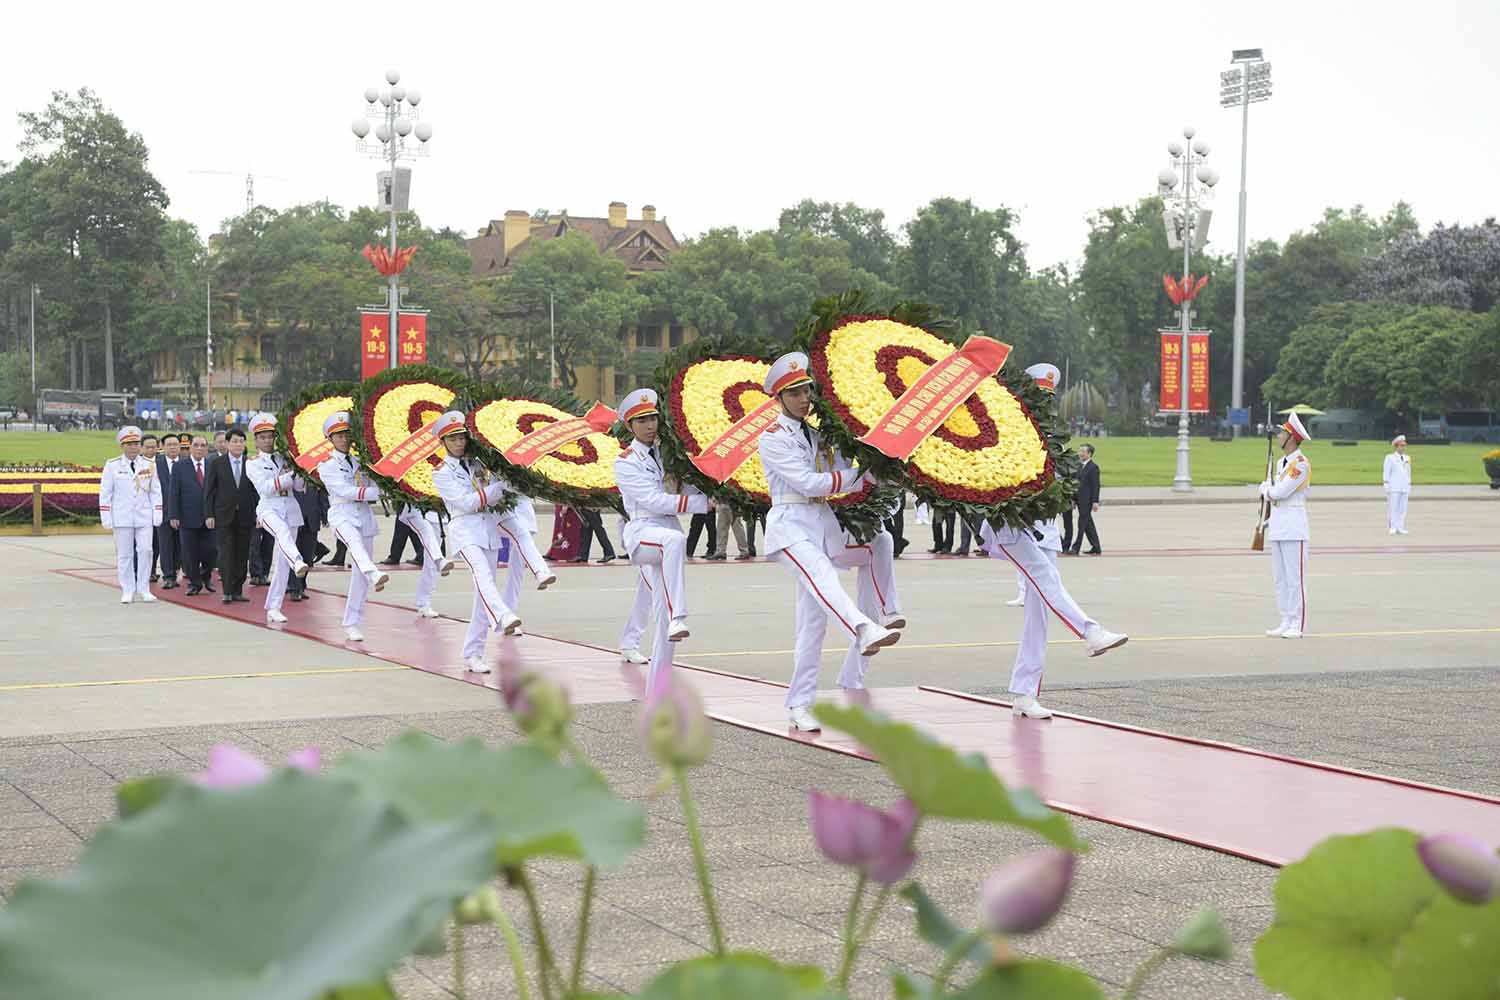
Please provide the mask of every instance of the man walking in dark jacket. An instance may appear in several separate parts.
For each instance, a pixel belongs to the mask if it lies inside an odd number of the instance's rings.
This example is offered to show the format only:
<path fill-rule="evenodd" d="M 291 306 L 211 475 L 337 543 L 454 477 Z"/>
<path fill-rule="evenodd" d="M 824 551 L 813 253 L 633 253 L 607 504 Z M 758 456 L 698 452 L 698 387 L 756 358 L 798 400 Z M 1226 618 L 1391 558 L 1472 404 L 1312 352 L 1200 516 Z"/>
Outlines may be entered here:
<path fill-rule="evenodd" d="M 1079 474 L 1079 487 L 1074 499 L 1078 514 L 1078 532 L 1072 542 L 1071 555 L 1078 555 L 1085 537 L 1091 546 L 1088 555 L 1099 555 L 1102 551 L 1093 515 L 1099 511 L 1101 493 L 1099 468 L 1093 460 L 1095 448 L 1087 444 L 1080 447 L 1083 464 Z"/>

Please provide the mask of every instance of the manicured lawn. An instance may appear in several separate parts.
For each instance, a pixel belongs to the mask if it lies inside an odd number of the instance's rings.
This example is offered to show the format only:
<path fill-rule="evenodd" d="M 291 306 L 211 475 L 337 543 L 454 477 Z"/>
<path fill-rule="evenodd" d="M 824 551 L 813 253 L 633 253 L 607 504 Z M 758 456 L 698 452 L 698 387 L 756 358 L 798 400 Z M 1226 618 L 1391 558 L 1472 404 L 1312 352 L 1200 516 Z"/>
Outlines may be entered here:
<path fill-rule="evenodd" d="M 111 457 L 120 454 L 120 449 L 115 442 L 115 431 L 83 431 L 49 432 L 16 431 L 12 432 L 0 432 L 0 463 L 60 461 L 89 466 L 100 466 Z"/>
<path fill-rule="evenodd" d="M 1072 441 L 1074 447 L 1087 442 L 1095 444 L 1104 482 L 1108 486 L 1170 486 L 1175 471 L 1176 437 L 1109 437 L 1090 441 L 1081 437 Z M 1194 485 L 1240 485 L 1263 480 L 1267 455 L 1265 438 L 1243 438 L 1229 442 L 1214 442 L 1203 436 L 1191 439 L 1190 462 Z M 1391 449 L 1386 441 L 1360 441 L 1356 446 L 1336 447 L 1325 441 L 1310 441 L 1303 447 L 1312 465 L 1315 485 L 1381 485 L 1383 458 Z M 1415 486 L 1488 483 L 1479 456 L 1497 446 L 1492 444 L 1455 444 L 1435 446 L 1409 446 Z"/>

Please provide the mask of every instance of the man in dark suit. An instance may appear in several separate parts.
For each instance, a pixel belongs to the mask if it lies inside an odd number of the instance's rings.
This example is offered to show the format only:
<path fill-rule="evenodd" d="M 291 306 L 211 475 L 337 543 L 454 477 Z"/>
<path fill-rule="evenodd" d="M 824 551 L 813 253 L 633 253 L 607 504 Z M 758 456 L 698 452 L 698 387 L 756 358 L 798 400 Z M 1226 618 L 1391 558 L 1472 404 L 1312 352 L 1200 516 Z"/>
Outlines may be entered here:
<path fill-rule="evenodd" d="M 207 521 L 209 514 L 204 505 L 206 484 L 207 440 L 200 434 L 193 436 L 189 455 L 179 459 L 172 475 L 172 487 L 168 502 L 168 514 L 171 525 L 180 531 L 184 569 L 190 585 L 185 596 L 196 596 L 204 590 L 214 591 L 211 576 L 216 559 L 212 530 Z"/>
<path fill-rule="evenodd" d="M 1091 546 L 1088 555 L 1099 555 L 1102 551 L 1093 516 L 1099 510 L 1101 494 L 1099 466 L 1093 461 L 1095 447 L 1086 444 L 1079 447 L 1083 463 L 1079 476 L 1079 487 L 1074 499 L 1078 514 L 1078 532 L 1072 543 L 1071 554 L 1077 555 L 1086 536 Z"/>
<path fill-rule="evenodd" d="M 171 527 L 169 520 L 164 519 L 163 523 L 157 530 L 157 543 L 163 589 L 175 589 L 178 585 L 179 561 L 179 533 Z M 179 436 L 174 433 L 166 433 L 161 438 L 161 450 L 156 457 L 157 474 L 163 490 L 164 506 L 170 493 L 172 473 L 180 456 Z"/>
<path fill-rule="evenodd" d="M 257 489 L 245 471 L 245 431 L 233 426 L 227 433 L 227 454 L 205 464 L 207 468 L 204 501 L 208 515 L 206 526 L 215 532 L 218 550 L 218 561 L 223 603 L 249 602 L 242 592 L 245 581 L 251 527 L 256 523 L 256 510 L 259 500 Z"/>

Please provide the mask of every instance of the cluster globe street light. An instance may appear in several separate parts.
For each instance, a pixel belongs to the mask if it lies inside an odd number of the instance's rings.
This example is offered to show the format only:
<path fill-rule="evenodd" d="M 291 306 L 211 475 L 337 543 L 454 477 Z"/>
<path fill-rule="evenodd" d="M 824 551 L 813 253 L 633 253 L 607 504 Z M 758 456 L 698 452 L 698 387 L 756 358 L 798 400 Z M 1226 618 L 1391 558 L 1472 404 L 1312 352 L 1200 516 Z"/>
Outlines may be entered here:
<path fill-rule="evenodd" d="M 401 75 L 395 68 L 385 73 L 386 89 L 368 88 L 364 91 L 365 112 L 351 121 L 350 128 L 356 138 L 356 152 L 386 162 L 389 168 L 378 175 L 382 203 L 389 211 L 389 249 L 393 259 L 397 249 L 397 213 L 408 209 L 410 184 L 410 168 L 398 167 L 398 162 L 428 156 L 427 144 L 433 136 L 433 126 L 420 118 L 421 93 L 417 89 L 400 86 Z M 393 273 L 388 278 L 388 362 L 390 367 L 397 367 L 399 347 L 399 274 Z"/>
<path fill-rule="evenodd" d="M 1182 132 L 1184 141 L 1174 140 L 1167 144 L 1172 166 L 1162 168 L 1157 175 L 1158 193 L 1164 202 L 1163 219 L 1169 248 L 1183 250 L 1182 274 L 1185 280 L 1191 268 L 1190 258 L 1193 250 L 1201 250 L 1206 243 L 1211 216 L 1212 190 L 1220 179 L 1219 171 L 1205 162 L 1211 150 L 1209 145 L 1203 138 L 1196 138 L 1196 130 L 1188 125 Z M 1176 469 L 1172 486 L 1173 492 L 1192 492 L 1189 456 L 1189 341 L 1192 313 L 1192 299 L 1184 298 L 1179 307 L 1181 312 L 1181 336 L 1179 385 L 1180 393 Z M 1195 180 L 1201 189 L 1195 189 Z"/>

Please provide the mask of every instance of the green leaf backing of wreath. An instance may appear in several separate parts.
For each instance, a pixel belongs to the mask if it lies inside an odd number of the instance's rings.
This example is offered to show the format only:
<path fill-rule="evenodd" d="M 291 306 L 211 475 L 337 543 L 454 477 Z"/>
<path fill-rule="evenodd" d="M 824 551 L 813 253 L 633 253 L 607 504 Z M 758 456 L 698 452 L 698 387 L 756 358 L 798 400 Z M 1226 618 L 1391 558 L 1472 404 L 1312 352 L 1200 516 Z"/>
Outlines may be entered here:
<path fill-rule="evenodd" d="M 274 450 L 290 465 L 295 466 L 295 456 L 292 452 L 289 431 L 297 414 L 309 406 L 331 397 L 348 396 L 352 399 L 360 384 L 352 381 L 330 380 L 317 383 L 297 393 L 288 400 L 278 413 Z M 320 490 L 326 492 L 316 471 L 312 470 L 306 477 Z M 351 423 L 356 419 L 351 408 Z"/>
<path fill-rule="evenodd" d="M 460 372 L 432 365 L 407 365 L 377 373 L 356 386 L 353 394 L 354 406 L 351 412 L 351 428 L 354 445 L 362 459 L 362 468 L 387 497 L 398 498 L 422 511 L 444 511 L 440 498 L 421 495 L 405 484 L 374 471 L 373 466 L 384 455 L 377 446 L 373 429 L 373 409 L 370 405 L 387 389 L 404 384 L 426 382 L 441 386 L 456 394 L 449 407 L 466 413 L 466 401 L 476 391 L 473 383 Z M 515 505 L 512 498 L 507 506 Z"/>

